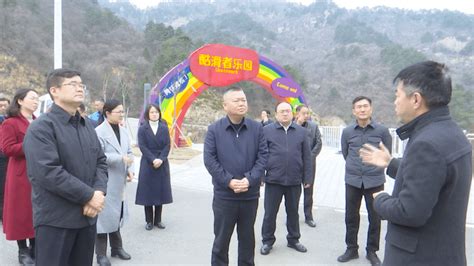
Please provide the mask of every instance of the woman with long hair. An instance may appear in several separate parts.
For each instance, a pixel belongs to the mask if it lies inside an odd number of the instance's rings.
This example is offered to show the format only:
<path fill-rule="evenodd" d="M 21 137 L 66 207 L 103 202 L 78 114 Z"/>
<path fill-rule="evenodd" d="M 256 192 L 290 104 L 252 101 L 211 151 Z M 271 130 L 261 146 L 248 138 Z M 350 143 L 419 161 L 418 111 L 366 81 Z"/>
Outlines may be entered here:
<path fill-rule="evenodd" d="M 128 217 L 128 210 L 125 198 L 125 192 L 126 182 L 130 182 L 133 178 L 134 173 L 133 162 L 133 156 L 131 148 L 131 144 L 126 131 L 120 124 L 123 120 L 124 116 L 124 108 L 120 101 L 113 99 L 106 101 L 103 107 L 103 113 L 105 117 L 104 122 L 97 127 L 96 131 L 103 150 L 107 158 L 108 169 L 108 174 L 107 191 L 105 203 L 105 207 L 98 216 L 96 246 L 97 262 L 101 265 L 111 265 L 106 255 L 107 249 L 107 236 L 109 236 L 111 249 L 111 257 L 116 256 L 123 260 L 128 260 L 132 258 L 123 248 L 120 228 Z"/>
<path fill-rule="evenodd" d="M 35 244 L 32 214 L 31 191 L 31 184 L 27 177 L 26 162 L 25 156 L 23 150 L 23 140 L 29 125 L 34 119 L 33 113 L 37 109 L 39 101 L 38 94 L 34 89 L 22 88 L 17 90 L 9 107 L 6 112 L 7 119 L 2 124 L 1 130 L 2 138 L 1 148 L 4 154 L 9 157 L 5 185 L 3 223 L 3 228 L 7 240 L 16 240 L 19 248 L 19 262 L 23 265 L 30 265 L 34 264 L 34 250 Z M 27 246 L 27 239 L 29 240 L 30 247 Z"/>
<path fill-rule="evenodd" d="M 162 222 L 162 205 L 167 204 L 172 202 L 172 198 L 168 157 L 170 146 L 170 137 L 167 123 L 161 119 L 161 112 L 159 106 L 151 104 L 146 108 L 144 116 L 145 120 L 139 128 L 137 136 L 139 147 L 142 153 L 136 197 L 136 204 L 144 206 L 145 210 L 146 230 L 152 230 L 154 226 L 164 230 L 165 226 Z"/>

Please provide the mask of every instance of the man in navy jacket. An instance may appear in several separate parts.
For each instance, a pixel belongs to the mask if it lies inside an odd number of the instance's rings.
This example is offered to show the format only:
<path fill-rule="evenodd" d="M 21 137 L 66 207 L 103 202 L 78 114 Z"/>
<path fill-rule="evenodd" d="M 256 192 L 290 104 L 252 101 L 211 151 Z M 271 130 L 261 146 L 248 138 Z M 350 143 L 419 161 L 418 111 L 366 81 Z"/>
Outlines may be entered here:
<path fill-rule="evenodd" d="M 262 125 L 256 121 L 244 118 L 248 110 L 246 97 L 242 89 L 233 86 L 223 95 L 223 106 L 227 116 L 210 125 L 207 132 L 204 145 L 204 164 L 211 175 L 214 188 L 213 210 L 214 214 L 214 231 L 215 237 L 212 250 L 211 265 L 229 265 L 228 251 L 230 240 L 236 224 L 239 242 L 238 247 L 238 265 L 254 265 L 254 253 L 255 245 L 254 226 L 257 210 L 261 178 L 264 174 L 264 169 L 267 159 L 267 146 L 264 138 Z"/>
<path fill-rule="evenodd" d="M 402 140 L 409 139 L 402 160 L 392 159 L 384 146 L 380 144 L 380 150 L 367 144 L 361 151 L 362 161 L 381 167 L 387 167 L 387 174 L 396 179 L 392 195 L 385 193 L 376 194 L 373 207 L 380 216 L 388 221 L 385 252 L 384 265 L 466 265 L 465 240 L 466 215 L 472 176 L 472 148 L 462 131 L 451 118 L 448 106 L 452 92 L 451 81 L 446 65 L 431 61 L 425 61 L 408 67 L 401 71 L 394 80 L 396 88 L 395 111 L 404 125 L 396 130 Z"/>
<path fill-rule="evenodd" d="M 292 121 L 293 117 L 291 105 L 285 102 L 277 104 L 276 111 L 276 119 L 277 121 L 264 127 L 264 134 L 268 144 L 269 158 L 266 166 L 265 183 L 265 197 L 264 204 L 265 212 L 262 227 L 262 239 L 263 245 L 260 251 L 263 256 L 269 254 L 276 239 L 274 235 L 276 228 L 276 218 L 283 195 L 285 198 L 285 204 L 287 216 L 287 246 L 301 252 L 307 252 L 306 248 L 299 242 L 300 234 L 298 208 L 299 199 L 301 194 L 301 184 L 308 188 L 313 182 L 315 177 L 311 175 L 311 153 L 307 130 Z"/>

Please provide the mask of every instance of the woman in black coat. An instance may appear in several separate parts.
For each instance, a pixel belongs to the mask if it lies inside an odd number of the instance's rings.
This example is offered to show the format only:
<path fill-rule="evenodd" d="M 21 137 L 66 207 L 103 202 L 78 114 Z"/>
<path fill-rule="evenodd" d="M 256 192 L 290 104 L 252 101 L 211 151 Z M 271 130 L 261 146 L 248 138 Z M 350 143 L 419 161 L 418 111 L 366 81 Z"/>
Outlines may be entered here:
<path fill-rule="evenodd" d="M 170 146 L 170 137 L 167 123 L 161 119 L 161 112 L 159 107 L 155 104 L 151 104 L 146 108 L 144 116 L 145 120 L 140 127 L 138 131 L 138 144 L 142 154 L 136 198 L 136 204 L 145 206 L 145 210 L 146 230 L 152 230 L 154 225 L 161 229 L 165 229 L 165 225 L 161 222 L 162 205 L 172 203 L 172 198 L 168 157 Z"/>

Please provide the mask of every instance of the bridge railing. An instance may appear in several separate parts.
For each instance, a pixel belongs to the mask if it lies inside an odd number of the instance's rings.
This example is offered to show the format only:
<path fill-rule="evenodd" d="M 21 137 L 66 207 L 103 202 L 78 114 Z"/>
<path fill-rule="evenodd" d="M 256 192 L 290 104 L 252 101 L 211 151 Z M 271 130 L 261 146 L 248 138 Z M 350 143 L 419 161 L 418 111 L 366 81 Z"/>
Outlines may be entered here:
<path fill-rule="evenodd" d="M 322 141 L 323 145 L 336 148 L 339 150 L 341 149 L 341 142 L 340 144 L 342 132 L 344 128 L 343 126 L 319 126 L 322 136 Z M 406 145 L 406 141 L 402 141 L 398 136 L 395 128 L 389 128 L 389 131 L 392 137 L 392 156 L 397 157 L 402 157 Z"/>

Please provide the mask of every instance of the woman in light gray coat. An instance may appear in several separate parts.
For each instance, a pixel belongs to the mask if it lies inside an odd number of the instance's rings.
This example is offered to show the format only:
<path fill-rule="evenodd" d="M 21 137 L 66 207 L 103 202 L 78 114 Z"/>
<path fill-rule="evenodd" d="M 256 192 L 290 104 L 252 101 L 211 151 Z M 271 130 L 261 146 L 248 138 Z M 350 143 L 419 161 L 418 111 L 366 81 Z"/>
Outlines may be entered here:
<path fill-rule="evenodd" d="M 96 128 L 97 134 L 103 150 L 107 158 L 108 170 L 108 177 L 105 207 L 98 217 L 97 226 L 96 251 L 98 265 L 111 265 L 106 255 L 107 247 L 107 234 L 109 234 L 112 257 L 117 256 L 121 259 L 128 260 L 132 257 L 123 249 L 121 236 L 119 230 L 124 221 L 128 216 L 128 211 L 125 199 L 125 190 L 126 182 L 133 180 L 133 157 L 130 142 L 126 130 L 119 125 L 123 121 L 124 113 L 124 108 L 118 100 L 113 99 L 108 101 L 104 104 L 103 111 L 106 119 L 101 125 Z"/>

